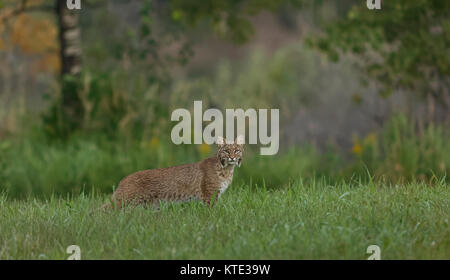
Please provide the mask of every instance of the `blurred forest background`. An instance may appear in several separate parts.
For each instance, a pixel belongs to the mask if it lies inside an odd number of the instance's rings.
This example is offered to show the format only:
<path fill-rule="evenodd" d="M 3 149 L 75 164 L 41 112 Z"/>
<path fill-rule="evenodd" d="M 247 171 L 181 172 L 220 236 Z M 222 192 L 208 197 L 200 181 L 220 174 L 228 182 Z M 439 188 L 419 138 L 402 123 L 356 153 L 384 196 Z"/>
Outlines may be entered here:
<path fill-rule="evenodd" d="M 13 198 L 75 194 L 86 191 L 110 192 L 126 174 L 139 170 L 192 162 L 214 154 L 216 148 L 206 145 L 172 145 L 170 138 L 172 110 L 182 107 L 192 109 L 194 100 L 202 100 L 204 108 L 280 108 L 280 151 L 275 157 L 259 156 L 257 147 L 247 146 L 245 158 L 234 182 L 251 182 L 271 188 L 281 187 L 299 180 L 327 179 L 331 184 L 339 180 L 384 180 L 390 182 L 442 180 L 450 169 L 450 16 L 450 2 L 433 0 L 400 0 L 382 1 L 382 10 L 368 10 L 365 0 L 191 0 L 81 0 L 82 10 L 69 11 L 64 0 L 0 0 L 0 189 Z"/>

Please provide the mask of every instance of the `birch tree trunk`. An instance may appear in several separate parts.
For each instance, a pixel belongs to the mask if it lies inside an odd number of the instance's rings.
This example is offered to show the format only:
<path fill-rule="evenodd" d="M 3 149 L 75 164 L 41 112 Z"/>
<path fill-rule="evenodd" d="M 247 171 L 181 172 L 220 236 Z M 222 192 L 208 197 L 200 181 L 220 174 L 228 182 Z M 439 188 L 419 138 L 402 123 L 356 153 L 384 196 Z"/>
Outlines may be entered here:
<path fill-rule="evenodd" d="M 61 84 L 62 104 L 65 126 L 70 130 L 74 129 L 81 126 L 84 112 L 80 96 L 79 97 L 80 87 L 80 74 L 82 70 L 82 58 L 81 33 L 79 23 L 79 15 L 77 10 L 69 10 L 67 6 L 67 1 L 63 0 L 56 0 L 56 11 L 59 29 L 60 52 L 61 70 L 61 76 L 62 80 Z"/>
<path fill-rule="evenodd" d="M 79 24 L 79 16 L 77 10 L 70 10 L 67 8 L 66 1 L 62 0 L 56 0 L 56 5 L 59 29 L 59 33 L 61 58 L 61 73 L 63 76 L 67 74 L 78 75 L 82 69 L 82 59 L 81 36 Z"/>

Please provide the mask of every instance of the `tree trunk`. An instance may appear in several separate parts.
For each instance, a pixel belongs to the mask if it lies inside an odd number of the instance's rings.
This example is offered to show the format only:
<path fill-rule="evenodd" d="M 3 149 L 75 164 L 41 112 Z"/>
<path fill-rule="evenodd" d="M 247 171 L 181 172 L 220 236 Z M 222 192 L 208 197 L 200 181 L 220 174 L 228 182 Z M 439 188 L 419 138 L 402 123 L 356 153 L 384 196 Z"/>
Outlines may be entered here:
<path fill-rule="evenodd" d="M 81 83 L 80 78 L 80 74 L 82 70 L 82 59 L 81 36 L 79 21 L 79 15 L 77 10 L 69 10 L 67 6 L 67 1 L 63 0 L 56 0 L 56 10 L 59 28 L 60 51 L 61 71 L 61 107 L 63 131 L 69 132 L 82 126 L 82 121 L 84 117 L 84 110 L 80 96 L 79 97 Z"/>
<path fill-rule="evenodd" d="M 70 10 L 67 8 L 66 1 L 62 0 L 56 0 L 56 5 L 59 28 L 60 49 L 61 63 L 61 72 L 62 76 L 67 74 L 74 75 L 78 75 L 82 69 L 82 53 L 79 20 L 79 16 L 76 10 Z"/>

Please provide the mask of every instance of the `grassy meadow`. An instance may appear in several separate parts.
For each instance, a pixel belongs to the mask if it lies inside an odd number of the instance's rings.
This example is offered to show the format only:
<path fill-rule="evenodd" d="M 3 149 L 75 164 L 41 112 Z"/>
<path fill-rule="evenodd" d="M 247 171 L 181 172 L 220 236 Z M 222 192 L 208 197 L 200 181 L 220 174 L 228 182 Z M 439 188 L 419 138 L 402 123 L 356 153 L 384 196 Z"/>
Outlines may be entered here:
<path fill-rule="evenodd" d="M 258 151 L 249 146 L 246 151 L 242 167 L 237 169 L 231 186 L 214 207 L 208 207 L 199 202 L 180 204 L 167 203 L 158 211 L 138 207 L 124 211 L 103 212 L 98 210 L 124 176 L 134 171 L 197 161 L 215 153 L 215 147 L 206 145 L 171 145 L 156 137 L 144 142 L 122 139 L 111 140 L 97 135 L 75 136 L 66 141 L 50 142 L 38 132 L 25 137 L 4 139 L 0 144 L 0 259 L 67 259 L 66 248 L 70 245 L 80 245 L 82 259 L 367 259 L 366 249 L 370 245 L 379 245 L 382 259 L 450 259 L 450 191 L 447 178 L 450 146 L 447 131 L 442 127 L 429 127 L 422 136 L 417 136 L 405 117 L 399 116 L 391 121 L 384 130 L 354 142 L 350 159 L 333 150 L 321 154 L 313 145 L 281 150 L 276 157 L 259 156 Z"/>
<path fill-rule="evenodd" d="M 67 259 L 66 248 L 70 245 L 80 245 L 82 259 L 365 259 L 369 256 L 366 252 L 368 245 L 378 245 L 381 249 L 381 259 L 450 259 L 450 193 L 443 179 L 429 184 L 413 183 L 394 185 L 370 182 L 365 184 L 356 179 L 349 182 L 333 183 L 321 180 L 307 182 L 299 180 L 288 186 L 274 190 L 255 185 L 245 185 L 233 184 L 215 207 L 208 207 L 200 203 L 177 204 L 167 203 L 158 211 L 138 207 L 124 211 L 106 212 L 95 210 L 108 199 L 104 195 L 83 194 L 74 198 L 57 198 L 53 196 L 45 200 L 31 199 L 12 201 L 4 194 L 0 199 L 0 259 Z"/>

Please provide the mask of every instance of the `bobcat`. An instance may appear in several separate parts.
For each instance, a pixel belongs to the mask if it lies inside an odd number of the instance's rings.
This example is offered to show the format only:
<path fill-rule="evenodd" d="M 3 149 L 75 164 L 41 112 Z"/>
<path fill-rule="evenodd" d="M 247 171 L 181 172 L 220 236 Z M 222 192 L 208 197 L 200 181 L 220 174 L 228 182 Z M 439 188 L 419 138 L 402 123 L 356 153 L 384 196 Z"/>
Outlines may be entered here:
<path fill-rule="evenodd" d="M 218 151 L 216 156 L 205 159 L 199 162 L 171 167 L 140 171 L 132 174 L 123 179 L 111 197 L 112 202 L 103 206 L 103 208 L 108 208 L 112 206 L 118 209 L 126 205 L 152 205 L 158 208 L 160 201 L 177 201 L 184 202 L 194 200 L 200 200 L 209 205 L 212 199 L 217 200 L 230 184 L 231 184 L 235 165 L 240 167 L 243 153 L 243 136 L 238 136 L 234 142 L 226 143 L 222 137 L 217 137 Z"/>

